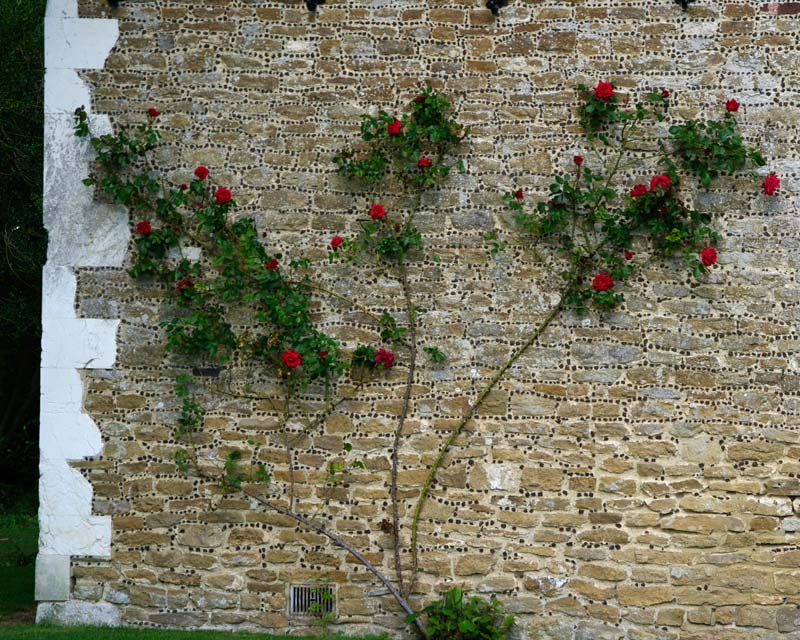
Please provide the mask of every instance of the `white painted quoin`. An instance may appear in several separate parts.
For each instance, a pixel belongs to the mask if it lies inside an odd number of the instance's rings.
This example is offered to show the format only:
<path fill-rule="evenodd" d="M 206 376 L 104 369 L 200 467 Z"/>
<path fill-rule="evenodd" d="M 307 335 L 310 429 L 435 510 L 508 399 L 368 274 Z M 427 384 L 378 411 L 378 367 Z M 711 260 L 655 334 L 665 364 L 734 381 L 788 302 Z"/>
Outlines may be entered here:
<path fill-rule="evenodd" d="M 102 443 L 98 427 L 83 409 L 84 391 L 81 370 L 114 368 L 118 320 L 76 318 L 75 306 L 76 284 L 75 268 L 90 266 L 121 266 L 128 245 L 129 233 L 126 211 L 95 203 L 92 189 L 82 184 L 92 154 L 86 140 L 75 137 L 73 111 L 83 104 L 91 114 L 89 89 L 77 74 L 80 69 L 101 69 L 118 37 L 117 20 L 79 19 L 77 0 L 48 0 L 45 21 L 44 223 L 49 235 L 47 261 L 43 271 L 39 517 L 40 530 L 36 572 L 37 621 L 116 625 L 120 615 L 113 605 L 71 600 L 71 557 L 110 557 L 111 518 L 92 515 L 92 487 L 69 462 L 100 454 Z M 109 118 L 90 115 L 93 130 L 104 133 L 111 130 Z"/>

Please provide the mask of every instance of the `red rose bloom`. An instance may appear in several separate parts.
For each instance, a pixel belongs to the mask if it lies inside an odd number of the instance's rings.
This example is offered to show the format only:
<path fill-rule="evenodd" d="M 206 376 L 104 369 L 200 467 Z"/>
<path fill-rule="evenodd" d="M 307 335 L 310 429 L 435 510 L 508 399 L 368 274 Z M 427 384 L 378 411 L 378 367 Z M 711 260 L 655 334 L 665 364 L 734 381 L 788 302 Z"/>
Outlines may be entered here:
<path fill-rule="evenodd" d="M 718 256 L 716 250 L 712 247 L 705 247 L 700 253 L 700 258 L 703 265 L 707 267 L 711 266 L 717 262 Z"/>
<path fill-rule="evenodd" d="M 513 194 L 514 198 L 521 201 L 524 200 L 524 194 L 522 189 L 517 189 Z"/>
<path fill-rule="evenodd" d="M 612 84 L 608 82 L 600 81 L 593 91 L 596 97 L 602 100 L 609 100 L 614 94 L 614 89 Z"/>
<path fill-rule="evenodd" d="M 139 222 L 136 226 L 136 232 L 143 235 L 147 235 L 151 233 L 152 229 L 150 222 L 146 220 Z"/>
<path fill-rule="evenodd" d="M 265 268 L 268 270 L 277 270 L 279 266 L 278 260 L 274 258 L 270 260 L 265 264 Z"/>
<path fill-rule="evenodd" d="M 344 240 L 343 238 L 339 236 L 334 236 L 330 242 L 330 244 L 331 248 L 336 249 L 342 244 Z"/>
<path fill-rule="evenodd" d="M 194 174 L 201 181 L 207 178 L 209 174 L 209 170 L 204 166 L 200 166 L 195 169 Z"/>
<path fill-rule="evenodd" d="M 418 95 L 414 98 L 414 102 L 420 104 L 425 102 L 425 97 L 422 95 Z"/>
<path fill-rule="evenodd" d="M 189 279 L 182 279 L 178 281 L 177 286 L 177 291 L 181 292 L 185 289 L 189 288 L 190 289 L 194 287 L 193 282 Z"/>
<path fill-rule="evenodd" d="M 395 357 L 394 354 L 382 348 L 375 353 L 374 360 L 377 365 L 382 365 L 384 369 L 388 369 L 393 365 Z"/>
<path fill-rule="evenodd" d="M 231 191 L 227 188 L 219 187 L 215 192 L 215 197 L 217 204 L 225 204 L 231 201 L 232 195 Z"/>
<path fill-rule="evenodd" d="M 573 159 L 574 164 L 578 166 L 582 165 L 584 161 L 584 158 L 579 155 L 575 155 Z"/>
<path fill-rule="evenodd" d="M 150 108 L 147 113 L 150 117 L 154 118 L 158 118 L 160 114 L 158 110 L 154 108 Z"/>
<path fill-rule="evenodd" d="M 302 356 L 297 352 L 291 349 L 287 349 L 282 353 L 281 358 L 284 364 L 289 368 L 296 368 L 301 365 L 302 361 Z"/>
<path fill-rule="evenodd" d="M 399 120 L 393 120 L 387 127 L 387 132 L 389 136 L 398 136 L 401 130 L 402 124 Z"/>
<path fill-rule="evenodd" d="M 771 173 L 765 177 L 762 186 L 762 193 L 768 196 L 774 195 L 778 189 L 780 185 L 780 179 L 775 173 Z"/>
<path fill-rule="evenodd" d="M 418 161 L 418 167 L 423 168 L 428 168 L 432 166 L 432 162 L 429 157 L 422 156 Z"/>
<path fill-rule="evenodd" d="M 670 178 L 665 175 L 657 175 L 652 178 L 650 184 L 650 190 L 654 191 L 659 188 L 667 191 L 671 188 L 672 184 Z"/>
<path fill-rule="evenodd" d="M 670 92 L 667 90 L 665 89 L 661 91 L 661 97 L 666 99 L 667 98 L 670 96 Z"/>
<path fill-rule="evenodd" d="M 595 275 L 592 282 L 592 285 L 595 291 L 599 292 L 603 292 L 608 290 L 614 287 L 614 283 L 610 275 L 606 273 L 602 272 Z"/>
<path fill-rule="evenodd" d="M 328 350 L 323 350 L 318 353 L 318 358 L 321 360 L 323 360 L 328 356 L 329 352 Z"/>
<path fill-rule="evenodd" d="M 633 187 L 630 193 L 631 197 L 636 198 L 640 197 L 644 195 L 648 192 L 647 186 L 643 184 L 638 184 Z"/>
<path fill-rule="evenodd" d="M 740 106 L 738 102 L 734 99 L 729 99 L 725 104 L 727 111 L 732 113 L 733 112 L 737 112 Z"/>
<path fill-rule="evenodd" d="M 626 250 L 624 253 L 624 258 L 627 260 L 631 260 L 634 256 L 634 255 L 630 250 Z"/>
<path fill-rule="evenodd" d="M 183 183 L 179 186 L 179 190 L 181 191 L 185 191 L 188 189 L 188 185 L 184 183 Z"/>
<path fill-rule="evenodd" d="M 371 208 L 370 213 L 370 217 L 375 220 L 377 220 L 385 216 L 386 212 L 384 207 L 380 204 L 375 203 Z"/>

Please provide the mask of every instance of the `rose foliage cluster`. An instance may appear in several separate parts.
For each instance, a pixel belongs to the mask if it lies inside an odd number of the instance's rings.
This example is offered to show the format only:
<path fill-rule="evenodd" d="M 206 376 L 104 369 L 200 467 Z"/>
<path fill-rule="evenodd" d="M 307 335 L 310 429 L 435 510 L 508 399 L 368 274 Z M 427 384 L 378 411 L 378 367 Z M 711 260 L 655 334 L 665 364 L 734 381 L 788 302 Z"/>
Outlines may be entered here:
<path fill-rule="evenodd" d="M 463 160 L 451 156 L 450 151 L 468 135 L 468 131 L 449 115 L 452 106 L 443 95 L 426 86 L 410 103 L 410 113 L 399 118 L 382 110 L 375 116 L 363 114 L 361 128 L 362 149 L 346 148 L 333 158 L 340 175 L 362 181 L 368 188 L 379 188 L 396 193 L 409 192 L 420 193 L 441 183 L 455 170 L 464 171 Z M 383 204 L 376 202 L 370 207 L 369 220 L 360 223 L 360 233 L 350 241 L 337 237 L 330 243 L 333 249 L 340 252 L 330 258 L 345 257 L 352 262 L 365 252 L 395 263 L 402 262 L 409 252 L 419 252 L 423 246 L 421 234 L 413 224 L 415 204 L 408 216 L 388 215 Z"/>
<path fill-rule="evenodd" d="M 159 113 L 151 108 L 146 121 L 131 129 L 122 126 L 118 134 L 90 137 L 90 143 L 96 152 L 97 176 L 85 179 L 87 185 L 97 185 L 107 195 L 128 207 L 134 220 L 136 254 L 130 274 L 137 278 L 153 278 L 162 282 L 166 289 L 166 303 L 172 317 L 164 323 L 168 348 L 176 353 L 224 363 L 243 355 L 275 372 L 281 378 L 298 390 L 320 380 L 328 385 L 352 365 L 336 339 L 318 330 L 312 321 L 312 284 L 306 259 L 287 259 L 267 247 L 251 218 L 232 219 L 236 204 L 231 189 L 214 185 L 209 168 L 197 166 L 190 181 L 173 188 L 147 170 L 146 157 L 160 139 L 155 126 Z M 383 370 L 392 360 L 384 356 L 369 361 L 357 360 L 361 369 Z M 232 317 L 243 310 L 256 321 L 243 330 L 236 330 Z M 76 133 L 81 136 L 89 135 L 85 110 L 76 110 Z M 378 353 L 373 347 L 364 344 L 359 349 Z M 196 259 L 199 250 L 204 259 Z"/>
<path fill-rule="evenodd" d="M 643 141 L 655 134 L 645 126 L 666 121 L 670 91 L 650 91 L 643 100 L 626 109 L 623 100 L 612 83 L 601 81 L 592 89 L 579 85 L 580 102 L 578 112 L 588 148 L 597 158 L 597 163 L 588 163 L 582 155 L 574 156 L 571 169 L 555 176 L 547 198 L 536 202 L 532 211 L 526 205 L 523 190 L 517 190 L 505 197 L 517 225 L 531 238 L 534 248 L 544 241 L 556 247 L 562 260 L 561 276 L 565 282 L 565 303 L 583 313 L 590 305 L 601 310 L 613 309 L 624 299 L 617 286 L 634 272 L 634 243 L 647 241 L 655 253 L 664 257 L 682 256 L 695 277 L 699 277 L 717 262 L 718 255 L 713 246 L 721 238 L 711 225 L 712 214 L 694 208 L 680 193 L 683 179 L 694 180 L 702 186 L 709 186 L 717 177 L 733 174 L 748 167 L 757 168 L 766 164 L 760 152 L 747 146 L 737 128 L 735 114 L 739 107 L 735 100 L 728 100 L 723 120 L 690 121 L 669 125 L 669 140 L 661 142 L 655 161 L 662 171 L 624 191 L 618 185 L 633 149 L 641 149 Z M 762 193 L 773 196 L 780 185 L 779 178 L 773 172 L 764 179 Z"/>

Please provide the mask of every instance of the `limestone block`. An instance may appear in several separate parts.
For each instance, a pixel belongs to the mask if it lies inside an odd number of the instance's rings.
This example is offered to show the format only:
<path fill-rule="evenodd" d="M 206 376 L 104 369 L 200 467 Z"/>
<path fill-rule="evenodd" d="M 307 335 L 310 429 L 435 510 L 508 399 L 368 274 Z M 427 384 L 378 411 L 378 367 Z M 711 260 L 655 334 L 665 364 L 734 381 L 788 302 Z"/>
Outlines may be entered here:
<path fill-rule="evenodd" d="M 103 67 L 108 56 L 118 37 L 118 24 L 116 20 L 84 19 L 65 17 L 51 17 L 45 17 L 45 68 L 50 69 L 99 69 Z"/>
<path fill-rule="evenodd" d="M 36 575 L 35 600 L 48 602 L 69 600 L 71 584 L 70 579 L 70 555 L 45 554 L 40 552 L 36 559 Z"/>
<path fill-rule="evenodd" d="M 121 615 L 119 609 L 114 605 L 103 602 L 98 603 L 75 600 L 64 602 L 43 602 L 38 605 L 36 619 L 37 624 L 46 623 L 64 625 L 82 625 L 114 627 L 119 626 L 121 621 Z"/>

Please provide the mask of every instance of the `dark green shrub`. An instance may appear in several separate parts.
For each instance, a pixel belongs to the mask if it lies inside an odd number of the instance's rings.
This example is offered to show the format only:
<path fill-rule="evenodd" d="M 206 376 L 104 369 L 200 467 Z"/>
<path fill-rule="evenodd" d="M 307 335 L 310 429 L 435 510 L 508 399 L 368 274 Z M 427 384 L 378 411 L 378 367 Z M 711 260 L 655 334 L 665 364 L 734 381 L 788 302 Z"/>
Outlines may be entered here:
<path fill-rule="evenodd" d="M 0 71 L 6 80 L 0 93 L 0 196 L 0 316 L 0 436 L 0 484 L 24 487 L 35 497 L 38 474 L 38 436 L 41 269 L 45 260 L 47 237 L 42 225 L 43 91 L 43 23 L 46 0 L 0 0 Z M 3 498 L 7 490 L 0 486 L 0 512 L 13 506 L 18 497 Z"/>
<path fill-rule="evenodd" d="M 456 587 L 446 593 L 443 599 L 432 603 L 423 609 L 421 613 L 427 615 L 427 630 L 430 640 L 505 640 L 514 623 L 514 617 L 505 613 L 501 604 L 493 597 L 489 601 L 477 596 L 466 599 L 462 590 Z M 420 614 L 408 617 L 410 621 Z"/>

